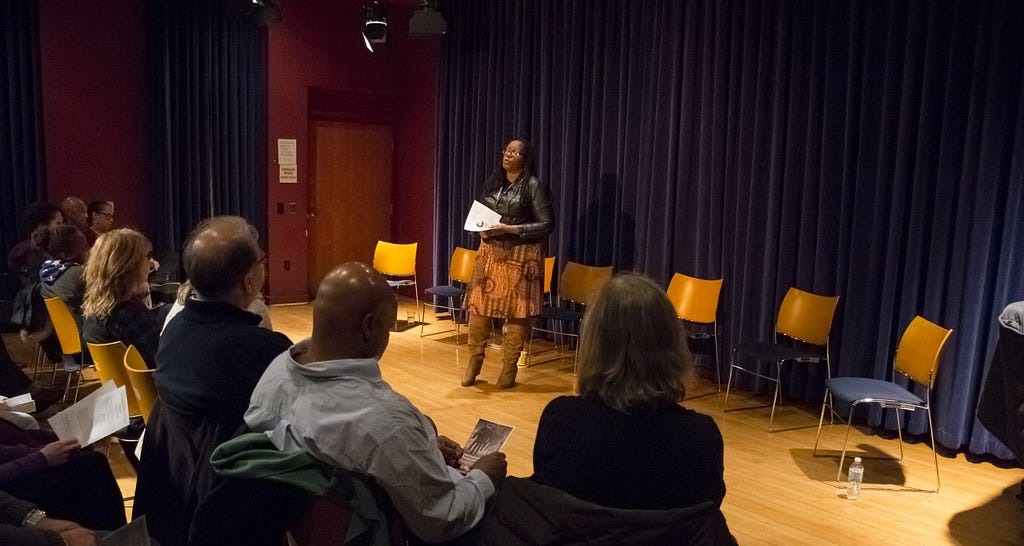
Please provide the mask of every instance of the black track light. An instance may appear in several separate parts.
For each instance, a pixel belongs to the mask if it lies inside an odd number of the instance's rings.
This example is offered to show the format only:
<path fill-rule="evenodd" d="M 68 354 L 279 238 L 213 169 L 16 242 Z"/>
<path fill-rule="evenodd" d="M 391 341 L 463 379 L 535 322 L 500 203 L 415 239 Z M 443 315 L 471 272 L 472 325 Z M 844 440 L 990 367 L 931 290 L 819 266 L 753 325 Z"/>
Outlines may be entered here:
<path fill-rule="evenodd" d="M 373 0 L 368 4 L 363 6 L 364 14 L 364 24 L 362 33 L 366 47 L 371 53 L 374 51 L 373 44 L 387 43 L 387 10 L 383 3 L 379 0 Z"/>

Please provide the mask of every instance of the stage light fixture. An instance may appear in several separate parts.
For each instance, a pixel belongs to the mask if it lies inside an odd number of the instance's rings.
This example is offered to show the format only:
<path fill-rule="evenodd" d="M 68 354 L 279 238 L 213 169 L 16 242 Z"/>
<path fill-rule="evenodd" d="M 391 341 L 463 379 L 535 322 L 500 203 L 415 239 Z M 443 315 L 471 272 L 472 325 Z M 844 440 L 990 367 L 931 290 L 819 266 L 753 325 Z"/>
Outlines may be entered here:
<path fill-rule="evenodd" d="M 271 0 L 252 0 L 253 9 L 251 16 L 252 21 L 258 25 L 268 25 L 281 22 L 282 20 L 281 12 L 277 5 Z"/>
<path fill-rule="evenodd" d="M 373 0 L 368 4 L 363 6 L 364 14 L 364 24 L 362 33 L 366 47 L 371 53 L 374 51 L 373 44 L 387 43 L 387 12 L 386 8 L 380 0 Z"/>
<path fill-rule="evenodd" d="M 446 34 L 446 22 L 438 7 L 437 0 L 418 0 L 414 13 L 409 22 L 409 35 L 413 37 L 423 37 L 440 36 Z"/>
<path fill-rule="evenodd" d="M 280 9 L 273 0 L 222 0 L 225 8 L 225 14 L 230 17 L 247 19 L 259 26 L 268 26 L 282 21 L 282 17 Z"/>

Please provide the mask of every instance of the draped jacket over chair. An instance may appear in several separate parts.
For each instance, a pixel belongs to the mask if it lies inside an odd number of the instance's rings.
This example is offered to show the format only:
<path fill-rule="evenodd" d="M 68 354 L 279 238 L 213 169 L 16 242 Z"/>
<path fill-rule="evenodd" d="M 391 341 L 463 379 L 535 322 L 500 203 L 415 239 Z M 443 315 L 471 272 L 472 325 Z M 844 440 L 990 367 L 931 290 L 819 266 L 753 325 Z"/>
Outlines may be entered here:
<path fill-rule="evenodd" d="M 509 477 L 505 481 L 480 525 L 476 539 L 476 544 L 497 545 L 528 544 L 533 545 L 556 544 L 618 545 L 625 544 L 642 544 L 646 545 L 671 544 L 731 545 L 736 543 L 729 531 L 725 518 L 713 500 L 709 500 L 690 507 L 662 510 L 636 510 L 605 507 L 578 499 L 558 489 L 523 478 Z"/>
<path fill-rule="evenodd" d="M 552 231 L 554 226 L 552 200 L 549 187 L 538 178 L 534 176 L 511 184 L 506 183 L 481 198 L 479 202 L 502 215 L 502 223 L 518 226 L 519 234 L 503 234 L 491 236 L 487 241 L 504 243 L 515 242 L 537 242 Z"/>

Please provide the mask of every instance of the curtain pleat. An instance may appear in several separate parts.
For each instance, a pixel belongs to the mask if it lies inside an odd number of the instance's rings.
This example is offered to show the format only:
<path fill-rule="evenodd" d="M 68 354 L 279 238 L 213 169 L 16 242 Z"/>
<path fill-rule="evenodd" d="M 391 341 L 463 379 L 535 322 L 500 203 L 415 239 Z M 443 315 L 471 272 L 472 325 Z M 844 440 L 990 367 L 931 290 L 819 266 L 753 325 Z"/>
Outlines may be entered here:
<path fill-rule="evenodd" d="M 27 236 L 21 225 L 22 213 L 26 205 L 46 199 L 43 172 L 42 131 L 38 39 L 38 25 L 37 4 L 32 0 L 5 0 L 0 3 L 0 247 L 5 253 Z M 10 271 L 0 277 L 0 298 L 10 299 L 17 288 L 17 278 Z M 6 259 L 0 270 L 6 272 Z"/>
<path fill-rule="evenodd" d="M 177 251 L 190 231 L 200 220 L 215 215 L 229 214 L 243 216 L 263 232 L 266 220 L 265 170 L 266 166 L 266 65 L 266 36 L 264 30 L 243 18 L 226 15 L 224 3 L 199 0 L 178 1 L 161 0 L 150 2 L 151 77 L 153 104 L 153 160 L 154 170 L 152 214 L 160 220 L 155 224 L 154 245 L 162 251 Z"/>
<path fill-rule="evenodd" d="M 941 365 L 933 398 L 937 440 L 946 447 L 1010 458 L 1010 453 L 974 421 L 983 376 L 998 336 L 997 315 L 1007 303 L 1024 299 L 1024 119 L 1024 3 L 1011 0 L 894 2 L 689 0 L 563 0 L 449 0 L 444 6 L 449 29 L 442 63 L 436 245 L 440 249 L 477 244 L 461 227 L 464 215 L 507 140 L 522 136 L 535 144 L 540 175 L 553 187 L 557 223 L 547 245 L 562 267 L 567 260 L 639 270 L 666 284 L 673 272 L 725 280 L 718 316 L 726 345 L 770 337 L 779 303 L 789 286 L 841 297 L 831 344 L 834 374 L 887 378 L 902 329 L 918 314 L 954 330 Z M 795 366 L 782 378 L 786 396 L 818 403 L 823 395 L 821 366 Z M 928 433 L 924 414 L 908 418 L 911 433 Z M 893 417 L 876 410 L 870 424 L 894 427 Z M 439 251 L 435 270 L 445 278 L 448 253 Z M 752 379 L 740 385 L 764 391 L 768 386 Z"/>

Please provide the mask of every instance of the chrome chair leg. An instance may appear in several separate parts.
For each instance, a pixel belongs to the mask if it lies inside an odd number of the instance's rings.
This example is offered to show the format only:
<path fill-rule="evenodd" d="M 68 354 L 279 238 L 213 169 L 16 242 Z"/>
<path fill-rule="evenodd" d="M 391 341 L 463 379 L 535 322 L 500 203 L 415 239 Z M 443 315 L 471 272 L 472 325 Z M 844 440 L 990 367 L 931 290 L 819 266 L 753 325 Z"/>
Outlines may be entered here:
<path fill-rule="evenodd" d="M 932 418 L 930 408 L 930 400 L 929 405 L 926 410 L 929 426 L 929 430 L 933 455 L 933 459 L 936 477 L 936 485 L 934 493 L 938 493 L 941 485 L 939 473 L 937 454 L 935 442 Z"/>
<path fill-rule="evenodd" d="M 822 406 L 813 450 L 812 451 L 812 456 L 817 456 L 817 451 L 819 443 L 822 428 L 823 424 L 823 420 L 828 399 L 828 393 L 826 393 L 826 399 L 822 401 Z M 830 406 L 830 414 L 832 413 Z"/>
<path fill-rule="evenodd" d="M 840 480 L 846 455 L 850 431 L 852 427 L 852 420 L 856 406 L 859 401 L 852 401 L 847 423 L 847 427 L 837 473 L 835 485 L 837 488 L 840 487 Z"/>
<path fill-rule="evenodd" d="M 773 429 L 774 417 L 780 394 L 781 378 L 781 362 L 776 362 L 776 373 L 775 386 L 772 405 L 768 430 L 772 433 Z"/>
<path fill-rule="evenodd" d="M 726 387 L 726 391 L 724 399 L 722 408 L 723 412 L 726 411 L 728 401 L 730 393 L 734 369 L 735 369 L 735 349 L 733 352 L 733 357 L 730 366 Z"/>

